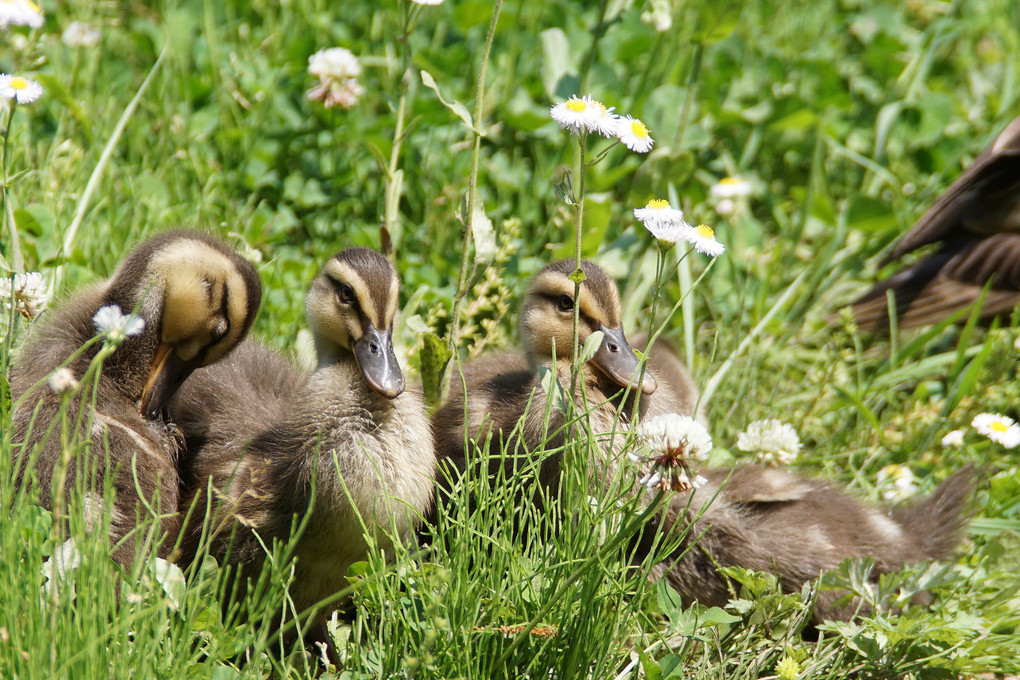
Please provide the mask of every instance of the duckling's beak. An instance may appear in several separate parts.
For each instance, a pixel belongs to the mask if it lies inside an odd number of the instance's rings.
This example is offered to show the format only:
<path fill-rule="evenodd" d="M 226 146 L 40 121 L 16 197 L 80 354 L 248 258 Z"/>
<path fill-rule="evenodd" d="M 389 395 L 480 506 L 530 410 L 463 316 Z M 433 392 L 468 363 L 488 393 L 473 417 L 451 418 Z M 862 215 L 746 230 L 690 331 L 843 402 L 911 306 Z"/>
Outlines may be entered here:
<path fill-rule="evenodd" d="M 388 398 L 394 398 L 404 391 L 404 379 L 393 349 L 391 329 L 381 332 L 370 323 L 364 334 L 354 345 L 355 357 L 366 381 L 373 390 Z"/>
<path fill-rule="evenodd" d="M 612 329 L 600 324 L 599 330 L 603 333 L 602 342 L 591 361 L 597 368 L 615 383 L 622 387 L 640 391 L 645 394 L 652 394 L 658 385 L 650 372 L 646 369 L 639 384 L 640 362 L 628 343 L 624 335 L 622 326 Z"/>
<path fill-rule="evenodd" d="M 178 356 L 173 345 L 163 341 L 156 351 L 140 401 L 140 411 L 143 416 L 149 419 L 155 419 L 166 404 L 185 380 L 200 364 L 198 360 L 185 361 Z"/>

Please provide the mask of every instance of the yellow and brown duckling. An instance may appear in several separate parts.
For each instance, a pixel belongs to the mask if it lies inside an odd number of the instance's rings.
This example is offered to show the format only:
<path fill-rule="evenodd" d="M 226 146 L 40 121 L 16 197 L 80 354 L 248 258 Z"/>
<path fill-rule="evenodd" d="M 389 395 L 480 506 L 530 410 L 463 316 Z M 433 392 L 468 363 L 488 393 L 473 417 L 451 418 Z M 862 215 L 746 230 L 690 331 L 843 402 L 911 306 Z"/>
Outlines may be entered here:
<path fill-rule="evenodd" d="M 405 389 L 405 380 L 393 349 L 392 336 L 400 286 L 393 266 L 376 251 L 353 247 L 330 258 L 312 284 L 306 299 L 306 312 L 315 340 L 319 366 L 310 376 L 273 353 L 249 341 L 226 361 L 196 374 L 180 392 L 172 408 L 190 444 L 183 472 L 188 478 L 187 505 L 197 504 L 184 535 L 185 559 L 194 558 L 206 530 L 209 553 L 240 567 L 242 575 L 256 577 L 267 557 L 265 546 L 291 541 L 295 526 L 306 521 L 303 533 L 296 539 L 294 577 L 289 593 L 299 613 L 346 587 L 348 566 L 367 557 L 366 528 L 380 549 L 390 551 L 393 537 L 410 535 L 432 503 L 435 458 L 430 427 L 419 392 Z M 207 503 L 212 515 L 203 529 Z"/>
<path fill-rule="evenodd" d="M 463 382 L 456 375 L 451 386 L 451 398 L 433 417 L 438 458 L 458 472 L 466 469 L 465 438 L 483 444 L 491 432 L 492 473 L 500 464 L 513 465 L 512 461 L 498 456 L 505 440 L 514 439 L 507 450 L 520 456 L 540 448 L 554 449 L 562 446 L 566 435 L 566 416 L 553 408 L 547 425 L 544 393 L 540 368 L 552 369 L 564 389 L 570 389 L 575 283 L 570 277 L 577 263 L 566 259 L 546 266 L 533 278 L 520 309 L 520 332 L 523 352 L 498 354 L 476 359 L 463 368 Z M 584 260 L 580 266 L 585 275 L 579 294 L 579 342 L 583 344 L 597 330 L 603 335 L 595 355 L 582 367 L 574 399 L 579 411 L 587 411 L 589 424 L 604 454 L 621 449 L 625 438 L 616 433 L 629 429 L 637 397 L 640 418 L 671 411 L 692 415 L 699 391 L 686 368 L 665 345 L 655 342 L 645 371 L 624 335 L 619 291 L 615 283 L 598 265 Z M 558 456 L 552 457 L 542 469 L 545 482 L 553 482 L 558 474 Z M 656 365 L 669 371 L 669 382 L 657 382 Z M 518 441 L 524 450 L 516 450 Z"/>
<path fill-rule="evenodd" d="M 880 330 L 889 328 L 886 291 L 894 292 L 897 323 L 900 328 L 912 328 L 936 323 L 957 312 L 975 305 L 987 289 L 979 316 L 984 318 L 1009 314 L 1020 301 L 1020 120 L 1018 116 L 936 201 L 901 239 L 883 265 L 927 245 L 941 243 L 938 250 L 881 282 L 852 304 L 854 315 L 861 328 Z"/>
<path fill-rule="evenodd" d="M 193 370 L 220 360 L 247 334 L 261 301 L 261 283 L 253 266 L 208 234 L 175 230 L 152 238 L 133 249 L 110 279 L 80 292 L 40 318 L 15 356 L 9 377 L 16 406 L 13 414 L 15 467 L 21 480 L 34 477 L 45 506 L 53 507 L 53 492 L 61 493 L 60 468 L 66 469 L 62 494 L 69 494 L 77 483 L 96 484 L 86 505 L 97 510 L 103 507 L 104 475 L 108 475 L 116 495 L 110 532 L 117 560 L 126 565 L 134 557 L 136 516 L 147 513 L 142 503 L 157 508 L 168 538 L 159 548 L 163 553 L 176 537 L 179 484 L 177 461 L 181 441 L 176 427 L 162 417 L 165 404 Z M 75 388 L 99 353 L 104 353 L 94 394 L 91 385 Z M 85 442 L 82 448 L 66 449 L 71 458 L 62 462 L 62 408 L 72 441 Z M 113 351 L 96 341 L 72 359 L 73 354 L 106 329 L 108 342 L 121 342 Z M 63 365 L 64 385 L 47 385 L 48 379 Z"/>

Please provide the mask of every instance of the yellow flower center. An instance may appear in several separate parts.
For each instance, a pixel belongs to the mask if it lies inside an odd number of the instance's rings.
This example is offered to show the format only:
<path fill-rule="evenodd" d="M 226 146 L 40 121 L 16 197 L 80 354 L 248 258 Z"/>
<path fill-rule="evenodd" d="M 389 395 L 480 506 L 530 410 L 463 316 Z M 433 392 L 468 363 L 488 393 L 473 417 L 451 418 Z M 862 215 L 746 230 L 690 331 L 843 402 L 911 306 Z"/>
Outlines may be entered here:
<path fill-rule="evenodd" d="M 721 180 L 719 184 L 730 186 L 743 184 L 744 180 L 739 177 L 726 177 Z"/>
<path fill-rule="evenodd" d="M 577 113 L 581 113 L 585 111 L 588 105 L 582 100 L 577 98 L 572 98 L 566 102 L 566 107 L 573 112 Z"/>
<path fill-rule="evenodd" d="M 1009 428 L 1001 421 L 993 421 L 990 426 L 992 430 L 998 433 L 1006 432 Z"/>
<path fill-rule="evenodd" d="M 696 230 L 700 236 L 710 239 L 714 239 L 714 231 L 711 227 L 701 224 L 696 227 Z"/>
<path fill-rule="evenodd" d="M 25 78 L 18 76 L 12 78 L 9 82 L 9 86 L 13 89 L 18 90 L 24 89 L 28 87 L 28 82 Z"/>
<path fill-rule="evenodd" d="M 639 120 L 631 120 L 631 128 L 634 135 L 639 138 L 647 138 L 649 135 L 647 127 Z"/>
<path fill-rule="evenodd" d="M 669 205 L 668 201 L 664 199 L 653 199 L 648 202 L 646 207 L 654 209 L 663 209 L 668 207 Z"/>

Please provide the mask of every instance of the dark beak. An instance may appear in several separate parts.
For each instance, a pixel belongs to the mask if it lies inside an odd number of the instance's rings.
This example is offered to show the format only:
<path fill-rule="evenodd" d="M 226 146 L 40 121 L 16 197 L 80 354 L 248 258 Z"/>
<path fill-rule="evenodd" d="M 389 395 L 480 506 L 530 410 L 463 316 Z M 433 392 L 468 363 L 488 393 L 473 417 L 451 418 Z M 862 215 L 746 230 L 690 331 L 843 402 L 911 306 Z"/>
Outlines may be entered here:
<path fill-rule="evenodd" d="M 140 400 L 140 412 L 146 419 L 155 419 L 166 404 L 191 373 L 199 366 L 200 362 L 195 360 L 189 361 L 182 360 L 176 353 L 172 345 L 164 342 L 158 348 L 150 369 Z"/>
<path fill-rule="evenodd" d="M 634 390 L 639 390 L 645 394 L 652 394 L 655 390 L 658 384 L 646 367 L 643 378 L 638 383 L 640 363 L 624 336 L 622 326 L 612 330 L 601 324 L 599 329 L 603 334 L 603 340 L 591 361 L 598 369 L 615 383 L 624 388 L 629 387 Z"/>
<path fill-rule="evenodd" d="M 394 398 L 404 391 L 404 379 L 393 350 L 391 330 L 379 331 L 370 323 L 365 333 L 354 345 L 354 353 L 359 366 L 366 381 L 373 390 L 388 398 Z"/>

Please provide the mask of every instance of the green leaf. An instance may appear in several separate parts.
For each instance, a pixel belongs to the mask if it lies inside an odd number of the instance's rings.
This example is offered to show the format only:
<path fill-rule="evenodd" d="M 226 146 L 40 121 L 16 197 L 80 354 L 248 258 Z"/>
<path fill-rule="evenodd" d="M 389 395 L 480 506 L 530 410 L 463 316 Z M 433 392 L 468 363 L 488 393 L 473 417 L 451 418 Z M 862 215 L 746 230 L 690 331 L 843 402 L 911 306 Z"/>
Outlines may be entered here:
<path fill-rule="evenodd" d="M 560 81 L 570 70 L 570 49 L 568 40 L 564 31 L 559 28 L 550 28 L 540 33 L 543 56 L 541 74 L 543 87 L 547 95 L 552 99 L 557 98 L 557 92 Z"/>
<path fill-rule="evenodd" d="M 434 78 L 427 71 L 423 70 L 420 73 L 423 84 L 434 92 L 439 101 L 461 119 L 469 129 L 473 131 L 480 136 L 484 136 L 484 132 L 475 128 L 470 113 L 466 107 L 456 100 L 448 101 L 443 97 Z"/>
<path fill-rule="evenodd" d="M 602 331 L 594 331 L 585 339 L 580 356 L 581 363 L 585 363 L 593 358 L 599 349 L 603 340 L 604 335 Z"/>
<path fill-rule="evenodd" d="M 94 122 L 89 120 L 68 92 L 61 81 L 54 76 L 46 74 L 36 74 L 32 77 L 46 88 L 47 95 L 53 97 L 66 107 L 79 123 L 90 144 L 94 144 L 95 140 L 92 130 Z"/>
<path fill-rule="evenodd" d="M 441 396 L 442 377 L 451 358 L 452 354 L 446 343 L 433 333 L 429 332 L 423 335 L 423 346 L 420 356 L 422 386 L 424 399 L 427 406 L 435 405 L 439 403 Z"/>

